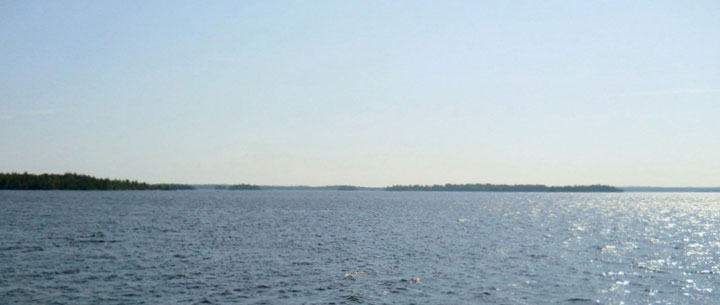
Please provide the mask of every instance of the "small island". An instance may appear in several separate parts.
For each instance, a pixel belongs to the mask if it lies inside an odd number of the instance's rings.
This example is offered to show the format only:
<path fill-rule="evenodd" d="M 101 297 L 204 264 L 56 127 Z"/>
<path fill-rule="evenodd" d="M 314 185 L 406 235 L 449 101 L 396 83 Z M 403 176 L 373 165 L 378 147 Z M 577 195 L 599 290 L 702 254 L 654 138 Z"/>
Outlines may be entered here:
<path fill-rule="evenodd" d="M 231 185 L 226 189 L 231 190 L 258 190 L 262 189 L 260 187 L 256 185 L 246 184 L 237 184 L 235 185 Z"/>
<path fill-rule="evenodd" d="M 106 179 L 96 178 L 91 176 L 73 173 L 57 174 L 30 174 L 26 172 L 24 173 L 0 173 L 0 190 L 189 190 L 194 189 L 192 186 L 180 184 L 150 184 L 143 182 L 124 180 Z"/>
<path fill-rule="evenodd" d="M 336 189 L 336 190 L 341 191 L 356 191 L 359 189 L 355 186 L 349 185 L 338 185 Z"/>
<path fill-rule="evenodd" d="M 444 185 L 396 185 L 384 188 L 387 191 L 453 191 L 476 192 L 623 192 L 621 188 L 605 185 L 586 185 L 564 186 L 528 185 L 483 184 L 446 184 Z"/>
<path fill-rule="evenodd" d="M 242 183 L 244 184 L 226 185 L 214 185 L 211 189 L 218 190 L 230 190 L 234 191 L 239 190 L 261 190 L 261 187 L 257 185 L 247 184 Z"/>

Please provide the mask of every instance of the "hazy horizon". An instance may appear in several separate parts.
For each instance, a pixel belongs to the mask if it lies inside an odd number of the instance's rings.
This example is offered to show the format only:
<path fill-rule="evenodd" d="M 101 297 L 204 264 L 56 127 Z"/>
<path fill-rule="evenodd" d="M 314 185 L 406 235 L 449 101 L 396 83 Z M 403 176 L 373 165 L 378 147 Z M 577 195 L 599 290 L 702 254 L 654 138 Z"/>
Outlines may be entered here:
<path fill-rule="evenodd" d="M 103 178 L 128 179 L 154 183 L 295 185 L 349 185 L 379 187 L 397 184 L 467 183 L 679 187 L 715 187 L 720 185 L 720 33 L 720 3 L 709 1 L 682 3 L 667 1 L 620 2 L 516 1 L 511 2 L 345 1 L 336 3 L 270 2 L 219 2 L 205 3 L 151 2 L 21 2 L 0 2 L 0 172 L 62 173 L 73 172 Z"/>

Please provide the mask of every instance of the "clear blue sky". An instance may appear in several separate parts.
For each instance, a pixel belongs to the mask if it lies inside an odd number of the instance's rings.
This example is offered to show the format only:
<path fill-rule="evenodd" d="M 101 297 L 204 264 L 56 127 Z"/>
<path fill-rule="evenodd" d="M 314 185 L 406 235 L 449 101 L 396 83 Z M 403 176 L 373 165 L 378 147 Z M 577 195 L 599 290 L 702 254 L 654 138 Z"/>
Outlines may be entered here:
<path fill-rule="evenodd" d="M 316 185 L 343 184 L 382 186 L 391 184 L 464 182 L 686 186 L 720 185 L 720 1 L 332 1 L 0 1 L 0 171 L 77 172 L 103 177 L 136 179 L 150 182 L 294 184 Z"/>

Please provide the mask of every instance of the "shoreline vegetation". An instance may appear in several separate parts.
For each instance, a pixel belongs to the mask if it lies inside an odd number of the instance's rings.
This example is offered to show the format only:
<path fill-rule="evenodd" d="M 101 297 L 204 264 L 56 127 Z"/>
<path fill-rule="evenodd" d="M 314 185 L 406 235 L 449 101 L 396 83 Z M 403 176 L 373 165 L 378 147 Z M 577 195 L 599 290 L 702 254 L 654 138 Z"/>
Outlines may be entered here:
<path fill-rule="evenodd" d="M 230 186 L 222 185 L 217 185 L 213 188 L 216 190 L 229 190 L 233 191 L 238 190 L 261 190 L 261 189 L 258 185 L 244 184 L 238 184 L 234 185 L 228 185 Z"/>
<path fill-rule="evenodd" d="M 136 181 L 102 178 L 97 178 L 87 175 L 73 173 L 57 174 L 30 174 L 26 173 L 0 173 L 0 190 L 191 190 L 195 188 L 190 185 L 180 184 L 151 184 Z"/>
<path fill-rule="evenodd" d="M 639 186 L 619 187 L 597 184 L 593 185 L 551 186 L 539 184 L 523 184 L 517 185 L 478 183 L 472 184 L 396 185 L 385 187 L 365 187 L 349 185 L 305 186 L 301 185 L 295 186 L 257 185 L 244 183 L 238 184 L 198 184 L 194 185 L 182 184 L 151 184 L 135 181 L 118 179 L 98 178 L 87 175 L 74 173 L 56 174 L 35 174 L 11 172 L 7 173 L 0 172 L 0 190 L 215 190 L 240 191 L 269 190 L 292 191 L 422 191 L 445 192 L 720 192 L 720 187 L 647 187 Z"/>
<path fill-rule="evenodd" d="M 446 184 L 444 185 L 396 185 L 385 188 L 386 191 L 434 191 L 451 192 L 455 191 L 470 192 L 624 192 L 619 188 L 607 185 L 585 185 L 563 186 L 529 185 L 516 185 L 494 184 Z"/>

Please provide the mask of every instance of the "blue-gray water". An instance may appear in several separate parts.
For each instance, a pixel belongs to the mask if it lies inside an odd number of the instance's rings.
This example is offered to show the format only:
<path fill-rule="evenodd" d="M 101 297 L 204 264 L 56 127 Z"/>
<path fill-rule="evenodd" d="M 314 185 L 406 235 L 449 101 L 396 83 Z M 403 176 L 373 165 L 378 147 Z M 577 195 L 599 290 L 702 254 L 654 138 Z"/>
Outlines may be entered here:
<path fill-rule="evenodd" d="M 720 194 L 593 194 L 265 191 L 92 192 L 2 191 L 0 195 L 0 304 L 478 304 L 717 304 L 720 296 Z"/>

